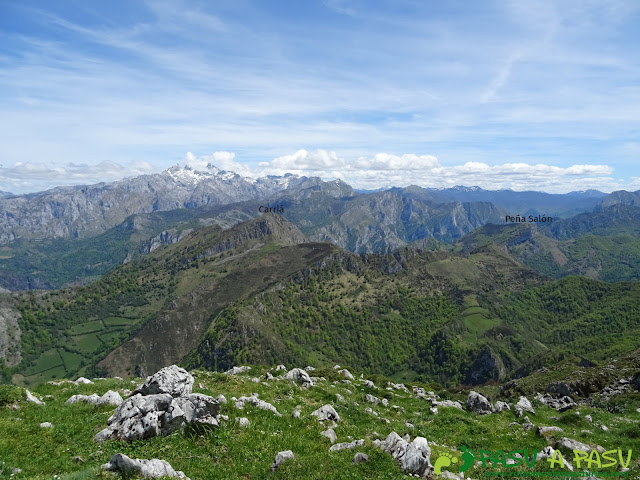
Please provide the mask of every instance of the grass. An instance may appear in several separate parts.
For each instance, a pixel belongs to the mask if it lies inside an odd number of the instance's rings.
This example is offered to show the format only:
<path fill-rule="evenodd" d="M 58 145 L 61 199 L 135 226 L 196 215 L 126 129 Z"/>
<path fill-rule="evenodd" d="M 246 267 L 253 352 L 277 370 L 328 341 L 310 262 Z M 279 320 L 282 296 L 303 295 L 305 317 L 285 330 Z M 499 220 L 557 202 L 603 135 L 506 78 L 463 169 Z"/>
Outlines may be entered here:
<path fill-rule="evenodd" d="M 102 343 L 97 333 L 90 333 L 90 334 L 75 336 L 73 338 L 77 346 L 80 350 L 88 352 L 92 352 L 96 350 L 101 347 Z"/>
<path fill-rule="evenodd" d="M 63 365 L 63 361 L 59 354 L 57 349 L 51 349 L 42 353 L 33 367 L 27 371 L 27 374 L 35 374 Z"/>
<path fill-rule="evenodd" d="M 78 324 L 73 326 L 68 332 L 72 335 L 77 335 L 97 332 L 101 330 L 105 327 L 101 319 L 94 321 Z"/>
<path fill-rule="evenodd" d="M 126 318 L 122 317 L 108 317 L 103 319 L 105 326 L 109 327 L 128 326 L 135 323 L 135 319 Z"/>
<path fill-rule="evenodd" d="M 487 451 L 527 449 L 531 453 L 547 445 L 547 440 L 537 435 L 535 430 L 524 432 L 520 420 L 511 412 L 483 416 L 450 408 L 440 408 L 437 415 L 432 414 L 426 401 L 398 390 L 364 388 L 357 373 L 355 382 L 345 384 L 334 369 L 315 370 L 333 379 L 319 381 L 317 386 L 305 390 L 285 380 L 268 381 L 267 385 L 251 382 L 252 377 L 264 378 L 267 367 L 254 367 L 245 375 L 231 376 L 205 371 L 194 371 L 196 391 L 214 396 L 223 393 L 229 401 L 220 411 L 231 419 L 217 427 L 188 428 L 182 433 L 130 443 L 111 441 L 96 445 L 91 438 L 104 426 L 114 407 L 97 407 L 81 403 L 65 406 L 66 399 L 75 394 L 102 394 L 109 390 L 133 389 L 135 381 L 111 379 L 96 380 L 94 385 L 42 384 L 34 389 L 36 394 L 44 398 L 48 405 L 40 406 L 21 401 L 19 411 L 0 407 L 0 458 L 6 463 L 0 469 L 0 478 L 9 478 L 11 467 L 21 468 L 23 473 L 10 478 L 49 479 L 55 474 L 64 479 L 105 479 L 98 469 L 117 452 L 136 458 L 161 458 L 193 479 L 373 479 L 377 480 L 410 478 L 390 456 L 371 445 L 375 438 L 385 438 L 391 431 L 428 438 L 432 450 L 431 463 L 442 453 L 460 454 L 460 446 L 464 444 L 475 452 L 482 449 Z M 561 435 L 588 443 L 601 445 L 607 449 L 640 450 L 640 414 L 631 409 L 620 415 L 585 405 L 578 406 L 579 416 L 572 411 L 561 414 L 534 401 L 536 413 L 528 415 L 535 425 L 557 425 L 564 430 Z M 309 414 L 325 403 L 332 403 L 342 418 L 334 428 L 340 442 L 364 438 L 365 445 L 354 450 L 329 452 L 330 442 L 319 433 L 326 428 Z M 247 406 L 242 410 L 236 409 L 230 397 L 254 394 L 275 405 L 283 417 Z M 286 462 L 274 473 L 269 472 L 277 451 L 292 450 L 296 458 Z M 365 393 L 389 398 L 390 407 L 367 403 Z M 20 397 L 20 389 L 2 387 L 0 391 L 0 399 Z M 356 450 L 370 455 L 369 463 L 350 465 Z M 466 474 L 479 479 L 489 470 L 476 466 Z M 241 416 L 247 417 L 252 425 L 248 428 L 240 428 L 234 419 Z M 639 472 L 635 455 L 629 478 L 637 478 Z M 447 396 L 464 402 L 465 394 L 449 392 Z M 302 412 L 300 419 L 291 418 L 291 413 L 299 405 Z M 549 471 L 549 465 L 543 461 L 536 464 L 535 469 Z M 55 426 L 51 429 L 40 429 L 39 424 L 47 420 Z M 344 403 L 336 402 L 336 392 L 346 398 Z M 369 406 L 378 413 L 377 417 L 364 411 Z M 610 428 L 606 433 L 598 428 L 602 423 Z M 594 418 L 590 425 L 584 418 L 588 414 Z M 564 458 L 571 461 L 572 454 L 567 452 Z M 81 457 L 83 462 L 75 462 L 73 457 Z M 590 434 L 580 433 L 586 429 L 592 430 Z M 376 378 L 376 384 L 385 384 Z"/>

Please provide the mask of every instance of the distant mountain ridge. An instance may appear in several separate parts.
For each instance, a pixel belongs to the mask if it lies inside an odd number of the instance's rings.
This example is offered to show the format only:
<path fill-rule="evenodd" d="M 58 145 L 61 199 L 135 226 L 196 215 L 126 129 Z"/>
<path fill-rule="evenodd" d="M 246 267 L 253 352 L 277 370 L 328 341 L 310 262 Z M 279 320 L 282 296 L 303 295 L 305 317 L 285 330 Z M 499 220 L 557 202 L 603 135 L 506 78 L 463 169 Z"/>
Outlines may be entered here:
<path fill-rule="evenodd" d="M 479 201 L 492 203 L 497 207 L 505 210 L 512 215 L 544 215 L 556 218 L 564 218 L 592 210 L 600 204 L 602 199 L 606 198 L 607 194 L 596 190 L 578 191 L 562 194 L 553 194 L 535 191 L 515 191 L 507 189 L 492 191 L 483 189 L 476 186 L 472 187 L 456 186 L 451 188 L 439 189 L 427 189 L 452 200 L 471 202 Z"/>
<path fill-rule="evenodd" d="M 0 197 L 0 245 L 19 239 L 34 239 L 67 237 L 80 238 L 99 234 L 120 223 L 131 214 L 199 207 L 209 205 L 222 205 L 246 200 L 262 198 L 281 190 L 304 184 L 313 185 L 321 180 L 288 174 L 282 177 L 270 176 L 254 179 L 218 169 L 210 164 L 205 172 L 186 167 L 174 166 L 159 174 L 145 175 L 113 182 L 87 186 L 61 187 L 38 193 Z"/>

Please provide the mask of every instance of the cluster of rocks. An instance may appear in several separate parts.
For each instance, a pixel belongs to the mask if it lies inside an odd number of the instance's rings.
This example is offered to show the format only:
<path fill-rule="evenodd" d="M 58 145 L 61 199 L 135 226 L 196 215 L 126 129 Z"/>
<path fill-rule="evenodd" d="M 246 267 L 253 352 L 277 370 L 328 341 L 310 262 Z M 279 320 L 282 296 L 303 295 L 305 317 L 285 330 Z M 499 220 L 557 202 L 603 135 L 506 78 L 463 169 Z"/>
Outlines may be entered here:
<path fill-rule="evenodd" d="M 149 460 L 143 459 L 133 459 L 123 454 L 119 453 L 114 455 L 108 463 L 102 465 L 101 469 L 109 471 L 119 472 L 131 475 L 132 474 L 139 475 L 145 478 L 160 478 L 169 477 L 190 480 L 182 471 L 175 471 L 169 463 L 165 460 L 153 459 Z"/>
<path fill-rule="evenodd" d="M 420 476 L 426 476 L 431 475 L 433 471 L 433 467 L 430 462 L 431 450 L 426 439 L 420 436 L 416 437 L 411 441 L 409 435 L 401 437 L 395 432 L 391 432 L 384 441 L 380 440 L 374 440 L 373 445 L 388 453 L 399 462 L 403 471 Z"/>
<path fill-rule="evenodd" d="M 494 413 L 499 413 L 507 410 L 511 410 L 511 406 L 508 402 L 497 401 L 494 406 L 488 399 L 478 392 L 471 391 L 468 396 L 466 403 L 467 410 L 476 413 L 484 415 Z M 535 414 L 535 411 L 530 401 L 524 396 L 520 396 L 519 400 L 514 406 L 513 410 L 517 417 L 522 417 L 525 412 Z"/>
<path fill-rule="evenodd" d="M 161 370 L 146 380 L 132 395 L 120 404 L 113 415 L 108 419 L 106 428 L 95 435 L 94 440 L 100 442 L 110 439 L 121 439 L 129 442 L 168 434 L 181 429 L 190 423 L 218 425 L 220 420 L 218 400 L 203 394 L 192 394 L 193 378 L 185 369 L 172 365 Z"/>
<path fill-rule="evenodd" d="M 123 399 L 119 393 L 112 390 L 110 390 L 101 396 L 95 393 L 89 396 L 85 395 L 74 395 L 69 398 L 65 403 L 70 404 L 81 402 L 87 403 L 95 405 L 107 405 L 118 406 L 123 403 Z"/>

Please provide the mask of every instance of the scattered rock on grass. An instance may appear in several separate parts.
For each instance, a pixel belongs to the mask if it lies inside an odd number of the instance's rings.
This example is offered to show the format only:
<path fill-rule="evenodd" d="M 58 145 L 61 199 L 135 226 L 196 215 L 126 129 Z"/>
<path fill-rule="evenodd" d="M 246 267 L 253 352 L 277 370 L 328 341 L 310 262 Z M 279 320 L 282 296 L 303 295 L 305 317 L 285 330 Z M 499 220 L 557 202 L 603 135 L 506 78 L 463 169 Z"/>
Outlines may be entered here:
<path fill-rule="evenodd" d="M 271 470 L 272 472 L 276 470 L 285 460 L 296 458 L 291 450 L 286 450 L 288 451 L 284 451 L 278 452 L 272 465 L 271 466 Z"/>
<path fill-rule="evenodd" d="M 167 477 L 184 479 L 189 480 L 183 472 L 174 470 L 168 462 L 164 460 L 154 459 L 149 460 L 137 459 L 133 459 L 123 454 L 119 453 L 111 458 L 110 462 L 102 465 L 102 469 L 105 470 L 138 474 L 146 478 L 160 478 Z"/>

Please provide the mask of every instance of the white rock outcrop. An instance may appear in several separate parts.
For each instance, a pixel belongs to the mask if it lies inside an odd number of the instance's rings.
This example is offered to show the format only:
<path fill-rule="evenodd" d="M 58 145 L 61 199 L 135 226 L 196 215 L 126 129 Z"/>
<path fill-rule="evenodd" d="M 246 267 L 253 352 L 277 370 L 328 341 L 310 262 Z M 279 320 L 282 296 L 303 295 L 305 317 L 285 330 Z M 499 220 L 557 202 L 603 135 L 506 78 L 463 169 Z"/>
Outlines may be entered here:
<path fill-rule="evenodd" d="M 114 455 L 108 463 L 102 465 L 102 469 L 110 471 L 131 473 L 140 475 L 145 478 L 159 478 L 168 477 L 189 480 L 187 476 L 181 471 L 175 471 L 168 462 L 164 460 L 154 459 L 149 460 L 133 459 L 123 454 L 119 453 Z"/>

